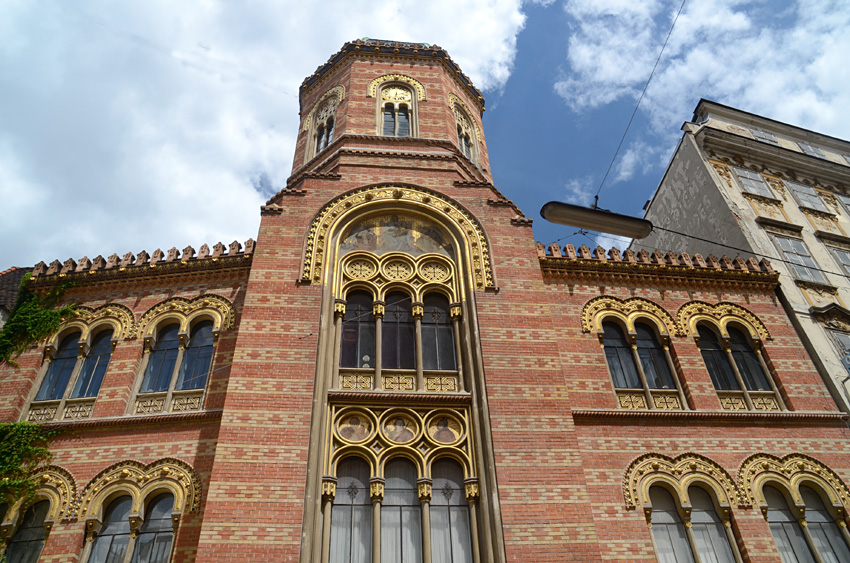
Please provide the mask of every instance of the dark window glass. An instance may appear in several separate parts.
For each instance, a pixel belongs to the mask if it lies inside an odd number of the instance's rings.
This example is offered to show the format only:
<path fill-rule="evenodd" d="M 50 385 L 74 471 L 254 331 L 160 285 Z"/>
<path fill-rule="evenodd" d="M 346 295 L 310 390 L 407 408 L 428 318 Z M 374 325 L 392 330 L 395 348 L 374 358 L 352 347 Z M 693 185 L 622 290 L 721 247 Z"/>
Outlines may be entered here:
<path fill-rule="evenodd" d="M 422 563 L 421 506 L 418 499 L 417 488 L 417 472 L 413 463 L 405 459 L 393 459 L 385 465 L 385 492 L 381 510 L 381 563 Z"/>
<path fill-rule="evenodd" d="M 721 346 L 715 332 L 707 327 L 701 325 L 698 326 L 699 342 L 699 347 L 707 369 L 714 385 L 717 390 L 741 390 L 725 352 Z"/>
<path fill-rule="evenodd" d="M 103 526 L 95 538 L 90 558 L 88 563 L 123 563 L 128 545 L 130 530 L 129 516 L 132 502 L 130 496 L 123 496 L 113 501 L 105 511 Z"/>
<path fill-rule="evenodd" d="M 694 560 L 683 522 L 680 517 L 673 499 L 669 492 L 661 487 L 653 486 L 650 490 L 650 499 L 652 506 L 651 516 L 652 532 L 657 550 L 657 558 L 660 563 L 693 563 Z"/>
<path fill-rule="evenodd" d="M 733 358 L 748 390 L 755 391 L 772 391 L 766 375 L 755 353 L 750 346 L 749 342 L 743 333 L 735 328 L 729 327 L 728 331 L 730 336 L 730 347 Z"/>
<path fill-rule="evenodd" d="M 323 126 L 320 126 L 317 131 L 316 138 L 316 155 L 323 150 L 325 145 L 325 131 Z"/>
<path fill-rule="evenodd" d="M 620 327 L 614 323 L 607 322 L 603 323 L 605 353 L 614 383 L 615 388 L 639 389 L 643 387 L 640 380 L 630 347 Z"/>
<path fill-rule="evenodd" d="M 173 530 L 171 514 L 175 500 L 171 494 L 162 494 L 153 499 L 148 505 L 144 521 L 138 534 L 131 563 L 168 563 L 171 549 Z"/>
<path fill-rule="evenodd" d="M 196 324 L 192 329 L 188 346 L 185 351 L 176 386 L 176 390 L 199 389 L 204 388 L 212 361 L 214 340 L 213 333 L 213 323 L 209 321 L 203 321 Z"/>
<path fill-rule="evenodd" d="M 160 329 L 154 349 L 150 353 L 148 363 L 140 390 L 141 393 L 158 392 L 168 390 L 179 350 L 179 324 L 172 324 Z"/>
<path fill-rule="evenodd" d="M 696 545 L 697 551 L 704 563 L 734 563 L 735 559 L 723 524 L 716 511 L 713 503 L 708 493 L 700 487 L 692 486 L 688 491 L 692 507 L 691 517 L 692 531 Z"/>
<path fill-rule="evenodd" d="M 663 349 L 658 342 L 652 329 L 644 323 L 635 323 L 637 349 L 648 387 L 654 389 L 672 389 L 676 387 Z"/>
<path fill-rule="evenodd" d="M 388 136 L 395 136 L 395 110 L 393 104 L 389 103 L 384 106 L 383 115 L 383 129 L 382 134 Z"/>
<path fill-rule="evenodd" d="M 455 344 L 454 337 L 454 329 L 450 314 L 448 301 L 444 296 L 437 294 L 429 294 L 424 297 L 424 313 L 421 323 L 421 332 L 423 351 L 423 369 L 430 370 L 456 370 Z"/>
<path fill-rule="evenodd" d="M 39 501 L 28 509 L 21 524 L 9 543 L 6 553 L 6 563 L 36 563 L 44 546 L 45 532 L 44 521 L 47 515 L 50 505 L 48 501 Z"/>
<path fill-rule="evenodd" d="M 386 298 L 386 309 L 382 324 L 382 369 L 415 369 L 415 326 L 412 315 L 412 305 L 410 297 L 404 293 L 396 292 L 389 294 Z"/>
<path fill-rule="evenodd" d="M 472 563 L 472 554 L 469 515 L 469 510 L 463 485 L 463 471 L 459 464 L 453 460 L 443 459 L 432 463 L 432 499 L 430 507 L 432 550 L 432 563 Z"/>
<path fill-rule="evenodd" d="M 850 562 L 850 551 L 838 525 L 825 507 L 822 499 L 813 489 L 804 486 L 799 489 L 805 505 L 805 516 L 811 536 L 817 550 L 825 563 L 833 563 Z"/>
<path fill-rule="evenodd" d="M 775 487 L 765 486 L 763 490 L 765 500 L 768 506 L 767 517 L 768 523 L 783 563 L 814 563 L 814 558 L 809 548 L 800 524 L 789 508 L 783 495 Z"/>
<path fill-rule="evenodd" d="M 333 502 L 331 524 L 330 563 L 371 563 L 372 509 L 369 487 L 370 473 L 369 465 L 361 458 L 349 457 L 340 462 L 337 471 L 337 491 Z"/>
<path fill-rule="evenodd" d="M 373 313 L 373 303 L 372 296 L 364 291 L 351 292 L 347 297 L 346 312 L 343 321 L 340 363 L 341 367 L 358 367 L 371 368 L 375 367 L 375 323 Z"/>
<path fill-rule="evenodd" d="M 74 369 L 77 360 L 78 348 L 80 333 L 74 333 L 63 338 L 55 355 L 49 366 L 47 373 L 36 397 L 35 401 L 57 400 L 62 398 Z"/>
<path fill-rule="evenodd" d="M 326 139 L 327 137 L 326 146 L 330 145 L 333 140 L 334 136 L 334 122 L 333 118 L 329 118 L 326 124 Z"/>
<path fill-rule="evenodd" d="M 70 397 L 75 398 L 97 396 L 100 387 L 106 370 L 111 359 L 113 330 L 109 329 L 98 333 L 94 338 L 82 368 Z"/>
<path fill-rule="evenodd" d="M 410 129 L 409 108 L 405 105 L 400 105 L 398 112 L 398 127 L 397 136 L 401 137 L 405 137 L 410 135 Z"/>

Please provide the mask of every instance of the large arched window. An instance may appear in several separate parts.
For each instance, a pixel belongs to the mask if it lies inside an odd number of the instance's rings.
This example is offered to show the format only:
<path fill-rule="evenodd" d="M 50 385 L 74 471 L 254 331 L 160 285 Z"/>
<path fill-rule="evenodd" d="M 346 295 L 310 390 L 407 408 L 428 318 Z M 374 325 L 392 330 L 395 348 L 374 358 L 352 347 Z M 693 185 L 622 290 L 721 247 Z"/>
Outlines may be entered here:
<path fill-rule="evenodd" d="M 196 324 L 192 329 L 188 345 L 185 351 L 178 378 L 175 388 L 179 390 L 196 389 L 201 389 L 205 387 L 207 377 L 212 361 L 214 342 L 212 321 L 203 321 Z"/>
<path fill-rule="evenodd" d="M 75 367 L 77 359 L 80 336 L 80 332 L 75 332 L 63 338 L 50 364 L 41 386 L 36 396 L 35 401 L 57 400 L 63 397 Z"/>
<path fill-rule="evenodd" d="M 652 486 L 650 490 L 650 500 L 652 504 L 651 520 L 653 537 L 655 544 L 659 563 L 690 563 L 694 561 L 684 525 L 672 495 L 666 490 L 659 486 Z"/>
<path fill-rule="evenodd" d="M 135 541 L 135 545 L 131 563 L 168 563 L 170 559 L 173 533 L 173 528 L 171 515 L 174 504 L 174 496 L 168 493 L 159 495 L 150 501 L 145 512 L 145 517 Z"/>
<path fill-rule="evenodd" d="M 369 483 L 370 477 L 369 465 L 359 457 L 349 457 L 339 463 L 337 471 L 337 493 L 333 502 L 331 522 L 330 551 L 329 563 L 371 563 L 372 539 L 372 503 L 370 499 Z"/>
<path fill-rule="evenodd" d="M 129 517 L 132 504 L 131 496 L 122 496 L 112 501 L 105 511 L 102 527 L 95 539 L 91 549 L 91 555 L 87 563 L 124 563 L 130 538 L 130 522 Z"/>
<path fill-rule="evenodd" d="M 417 492 L 417 471 L 413 463 L 405 459 L 398 458 L 387 462 L 385 469 L 385 490 L 381 510 L 381 561 L 387 563 L 420 563 L 422 559 L 422 531 L 421 508 Z"/>
<path fill-rule="evenodd" d="M 93 339 L 90 350 L 84 361 L 81 371 L 77 379 L 72 392 L 69 398 L 96 397 L 111 358 L 113 329 L 100 331 Z"/>
<path fill-rule="evenodd" d="M 458 463 L 450 459 L 441 459 L 432 464 L 433 491 L 430 506 L 431 546 L 432 563 L 472 563 L 473 559 L 470 531 L 470 516 L 468 503 L 465 496 L 463 482 L 463 471 Z"/>
<path fill-rule="evenodd" d="M 731 545 L 729 535 L 716 510 L 711 497 L 705 490 L 697 486 L 691 486 L 688 490 L 688 495 L 691 502 L 691 511 L 690 515 L 691 529 L 698 555 L 703 563 L 732 563 L 736 561 Z"/>
<path fill-rule="evenodd" d="M 721 402 L 722 407 L 726 410 L 783 410 L 785 405 L 768 372 L 765 364 L 759 353 L 754 350 L 749 340 L 740 329 L 728 325 L 728 340 L 722 341 L 715 330 L 703 322 L 696 327 L 699 337 L 699 347 L 707 369 Z"/>
<path fill-rule="evenodd" d="M 38 501 L 27 510 L 21 523 L 11 540 L 7 548 L 5 562 L 10 563 L 36 563 L 43 549 L 46 533 L 44 522 L 50 506 L 49 501 Z"/>
<path fill-rule="evenodd" d="M 175 323 L 159 328 L 156 343 L 150 354 L 139 393 L 149 393 L 165 391 L 169 388 L 180 350 L 179 329 L 179 324 Z"/>
<path fill-rule="evenodd" d="M 443 295 L 431 293 L 424 297 L 424 312 L 421 325 L 422 354 L 424 363 L 423 367 L 427 370 L 457 370 L 456 348 L 454 336 L 454 329 L 450 313 L 449 301 Z"/>
<path fill-rule="evenodd" d="M 635 322 L 634 345 L 630 344 L 622 328 L 615 322 L 607 321 L 602 323 L 604 350 L 615 389 L 624 391 L 617 391 L 618 400 L 621 407 L 631 409 L 650 409 L 677 410 L 686 405 L 683 394 L 677 383 L 669 353 L 660 345 L 655 332 L 649 325 L 643 322 Z"/>
<path fill-rule="evenodd" d="M 415 111 L 416 96 L 413 91 L 407 84 L 391 82 L 381 85 L 377 96 L 380 105 L 379 110 L 380 119 L 379 124 L 379 134 L 385 136 L 403 137 L 416 136 L 417 129 Z"/>
<path fill-rule="evenodd" d="M 825 563 L 831 563 L 850 562 L 850 549 L 836 520 L 827 509 L 820 495 L 811 487 L 801 486 L 800 493 L 805 505 L 805 517 L 810 536 L 815 548 Z"/>
<path fill-rule="evenodd" d="M 478 135 L 477 128 L 473 120 L 469 114 L 459 101 L 455 98 L 452 103 L 452 107 L 455 118 L 458 141 L 458 146 L 462 154 L 468 159 L 475 164 L 479 164 Z"/>
<path fill-rule="evenodd" d="M 402 292 L 394 292 L 387 295 L 385 314 L 382 321 L 382 369 L 416 369 L 416 352 L 415 348 L 416 334 L 415 325 L 412 314 L 412 303 L 410 297 Z"/>

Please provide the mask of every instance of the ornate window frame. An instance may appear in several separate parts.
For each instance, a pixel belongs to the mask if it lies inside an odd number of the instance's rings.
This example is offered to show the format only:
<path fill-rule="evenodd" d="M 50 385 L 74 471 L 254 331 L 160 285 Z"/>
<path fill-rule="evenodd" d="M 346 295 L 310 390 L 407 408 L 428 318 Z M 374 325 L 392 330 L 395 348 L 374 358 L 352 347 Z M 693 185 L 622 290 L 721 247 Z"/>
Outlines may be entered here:
<path fill-rule="evenodd" d="M 130 496 L 132 501 L 130 515 L 130 542 L 127 548 L 128 556 L 133 553 L 135 539 L 143 522 L 148 501 L 163 493 L 173 494 L 174 500 L 172 512 L 173 538 L 171 548 L 172 557 L 175 549 L 178 529 L 184 515 L 198 512 L 201 498 L 201 482 L 194 470 L 187 462 L 174 458 L 164 458 L 146 465 L 132 460 L 118 462 L 103 470 L 88 483 L 81 493 L 78 514 L 80 519 L 85 521 L 86 538 L 80 560 L 85 563 L 89 560 L 94 540 L 103 525 L 104 512 L 112 501 L 122 496 Z"/>
<path fill-rule="evenodd" d="M 741 503 L 739 490 L 731 476 L 718 464 L 710 459 L 695 453 L 686 453 L 672 458 L 658 453 L 647 453 L 635 459 L 625 471 L 623 481 L 623 493 L 627 510 L 642 508 L 648 527 L 652 527 L 651 519 L 652 507 L 650 496 L 650 487 L 660 486 L 671 494 L 684 524 L 695 561 L 700 562 L 699 556 L 694 548 L 697 544 L 691 529 L 691 506 L 689 492 L 690 486 L 698 486 L 709 494 L 716 512 L 721 519 L 726 536 L 736 562 L 741 563 L 742 559 L 732 527 L 731 508 Z M 657 550 L 654 537 L 651 535 L 653 546 Z"/>
<path fill-rule="evenodd" d="M 635 366 L 643 385 L 643 390 L 614 390 L 619 408 L 631 410 L 689 410 L 682 379 L 677 370 L 670 351 L 671 335 L 677 334 L 677 327 L 673 318 L 664 308 L 649 300 L 637 297 L 624 300 L 608 296 L 600 296 L 588 301 L 582 310 L 581 321 L 583 333 L 595 332 L 604 350 L 604 322 L 614 322 L 623 330 L 630 345 Z M 638 355 L 635 323 L 639 322 L 648 325 L 654 332 L 657 340 L 663 349 L 668 369 L 676 385 L 676 390 L 651 389 L 647 383 L 642 363 Z"/>
<path fill-rule="evenodd" d="M 178 297 L 171 298 L 154 306 L 142 315 L 138 323 L 137 336 L 143 339 L 143 354 L 135 380 L 132 395 L 127 408 L 127 414 L 144 415 L 203 410 L 205 396 L 211 380 L 210 374 L 215 370 L 215 357 L 221 331 L 233 328 L 235 320 L 235 313 L 232 303 L 225 298 L 214 294 L 205 294 L 191 300 Z M 213 324 L 212 332 L 214 340 L 213 349 L 213 358 L 204 389 L 175 390 L 176 379 L 184 358 L 184 350 L 188 344 L 192 328 L 198 323 L 210 320 Z M 179 350 L 167 391 L 146 393 L 140 391 L 151 355 L 161 328 L 178 323 Z"/>
<path fill-rule="evenodd" d="M 481 132 L 470 111 L 460 98 L 453 94 L 449 94 L 449 104 L 454 115 L 457 131 L 457 144 L 462 154 L 475 165 L 479 167 L 481 160 L 480 150 L 481 140 Z"/>
<path fill-rule="evenodd" d="M 48 465 L 38 469 L 32 477 L 39 482 L 39 486 L 33 497 L 28 499 L 18 498 L 10 504 L 0 524 L 0 553 L 4 550 L 15 533 L 27 510 L 36 503 L 42 501 L 49 501 L 49 507 L 47 515 L 44 521 L 46 541 L 55 522 L 69 520 L 75 518 L 76 486 L 74 478 L 66 469 L 55 465 Z"/>
<path fill-rule="evenodd" d="M 732 391 L 716 390 L 723 410 L 776 411 L 785 411 L 787 407 L 776 383 L 776 375 L 770 368 L 764 356 L 764 340 L 773 340 L 768 329 L 758 317 L 743 307 L 732 303 L 724 302 L 713 304 L 700 301 L 692 301 L 681 306 L 677 313 L 677 324 L 682 335 L 692 337 L 699 349 L 699 340 L 698 325 L 704 326 L 716 334 L 740 388 L 740 391 Z M 772 390 L 764 392 L 748 390 L 732 354 L 728 329 L 730 326 L 739 330 L 744 334 L 766 377 Z"/>
<path fill-rule="evenodd" d="M 400 74 L 388 74 L 374 79 L 370 83 L 367 96 L 376 98 L 376 134 L 384 137 L 384 107 L 392 104 L 395 118 L 394 124 L 395 132 L 393 136 L 398 137 L 398 117 L 401 106 L 407 106 L 410 131 L 407 137 L 419 137 L 419 101 L 426 101 L 425 87 L 418 81 L 408 76 Z"/>
<path fill-rule="evenodd" d="M 98 397 L 69 398 L 78 378 L 95 336 L 106 330 L 112 330 L 111 347 L 113 353 L 119 341 L 134 338 L 135 318 L 132 311 L 124 305 L 112 303 L 95 308 L 80 306 L 75 309 L 76 317 L 63 324 L 44 344 L 42 365 L 34 381 L 27 399 L 27 408 L 22 411 L 20 419 L 35 422 L 47 422 L 55 420 L 77 420 L 91 418 Z M 80 332 L 77 360 L 65 389 L 61 398 L 57 400 L 34 401 L 63 339 L 75 332 Z"/>
<path fill-rule="evenodd" d="M 301 131 L 307 131 L 305 153 L 305 163 L 323 151 L 333 140 L 337 126 L 336 120 L 336 111 L 344 98 L 345 94 L 343 86 L 339 85 L 325 92 L 314 105 L 305 120 Z M 325 141 L 319 136 L 320 131 Z M 330 124 L 330 133 L 327 131 Z"/>
<path fill-rule="evenodd" d="M 767 520 L 768 507 L 763 491 L 764 486 L 769 485 L 773 486 L 785 496 L 790 509 L 795 512 L 809 548 L 816 554 L 817 549 L 808 528 L 805 516 L 806 505 L 800 492 L 800 487 L 807 486 L 814 490 L 821 498 L 825 507 L 837 524 L 846 543 L 850 547 L 850 534 L 847 529 L 848 507 L 850 507 L 850 490 L 838 475 L 826 465 L 814 458 L 805 454 L 793 453 L 780 458 L 767 453 L 759 453 L 746 458 L 742 463 L 738 472 L 738 487 L 741 492 L 743 505 L 758 507 Z"/>

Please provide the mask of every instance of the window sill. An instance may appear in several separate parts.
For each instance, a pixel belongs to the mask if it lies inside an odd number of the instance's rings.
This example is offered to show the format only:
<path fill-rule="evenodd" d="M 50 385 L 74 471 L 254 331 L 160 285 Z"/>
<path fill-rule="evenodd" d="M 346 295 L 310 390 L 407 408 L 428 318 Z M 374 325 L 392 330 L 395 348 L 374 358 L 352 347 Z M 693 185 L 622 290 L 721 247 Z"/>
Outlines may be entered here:
<path fill-rule="evenodd" d="M 170 404 L 166 404 L 168 397 L 168 393 L 164 391 L 153 393 L 139 393 L 135 398 L 133 410 L 133 415 L 153 415 L 164 414 L 170 412 L 182 412 L 199 411 L 203 409 L 204 389 L 192 389 L 194 390 L 177 391 L 173 391 L 171 397 Z"/>
<path fill-rule="evenodd" d="M 622 419 L 628 420 L 629 424 L 633 424 L 633 419 L 655 419 L 667 421 L 688 420 L 723 421 L 740 420 L 745 426 L 757 421 L 773 422 L 806 422 L 814 424 L 832 424 L 844 426 L 845 421 L 850 420 L 850 415 L 839 412 L 806 412 L 784 411 L 745 411 L 701 410 L 679 411 L 605 409 L 578 409 L 572 410 L 572 416 L 575 420 Z"/>
<path fill-rule="evenodd" d="M 53 421 L 44 423 L 49 427 L 54 426 L 80 428 L 96 427 L 129 426 L 138 427 L 139 424 L 168 424 L 178 422 L 192 422 L 219 419 L 223 413 L 221 409 L 184 412 L 168 413 L 146 416 L 135 415 L 116 417 L 109 417 L 78 420 Z"/>
<path fill-rule="evenodd" d="M 33 401 L 29 407 L 26 418 L 27 421 L 40 423 L 53 422 L 66 422 L 91 418 L 96 397 L 82 397 L 84 398 L 66 399 L 63 404 L 62 400 L 38 401 Z"/>

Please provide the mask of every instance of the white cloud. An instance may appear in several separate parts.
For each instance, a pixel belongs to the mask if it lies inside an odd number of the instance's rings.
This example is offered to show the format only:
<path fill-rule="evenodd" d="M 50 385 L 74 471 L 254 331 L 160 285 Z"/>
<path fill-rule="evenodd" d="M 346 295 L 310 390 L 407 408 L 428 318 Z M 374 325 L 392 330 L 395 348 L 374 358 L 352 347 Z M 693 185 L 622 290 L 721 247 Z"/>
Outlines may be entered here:
<path fill-rule="evenodd" d="M 688 119 L 700 96 L 783 121 L 842 138 L 850 138 L 850 79 L 850 69 L 845 60 L 850 48 L 850 4 L 840 0 L 805 0 L 783 11 L 765 0 L 690 0 L 679 19 L 641 107 L 656 135 L 664 135 L 666 145 L 678 134 L 678 125 Z M 569 0 L 563 6 L 576 25 L 568 43 L 569 70 L 554 87 L 572 109 L 580 113 L 619 100 L 637 101 L 681 2 L 677 0 L 634 2 L 627 0 Z"/>
<path fill-rule="evenodd" d="M 378 4 L 366 0 L 310 2 L 264 0 L 245 4 L 212 1 L 120 3 L 92 0 L 82 3 L 6 1 L 0 6 L 0 152 L 0 239 L 12 242 L 0 257 L 0 268 L 58 259 L 193 245 L 256 237 L 260 205 L 283 184 L 290 172 L 298 123 L 298 89 L 302 80 L 346 42 L 364 36 L 439 44 L 447 50 L 480 89 L 501 87 L 511 74 L 517 37 L 525 22 L 520 0 L 474 0 L 461 3 L 439 0 L 426 5 L 407 0 Z"/>
<path fill-rule="evenodd" d="M 606 251 L 611 248 L 618 248 L 621 252 L 628 248 L 632 241 L 631 238 L 602 233 L 596 233 L 593 239 L 595 242 L 596 246 L 600 246 L 606 249 Z"/>
<path fill-rule="evenodd" d="M 577 205 L 588 206 L 593 202 L 594 198 L 592 179 L 591 177 L 583 177 L 569 180 L 565 185 L 566 191 L 566 201 Z"/>

